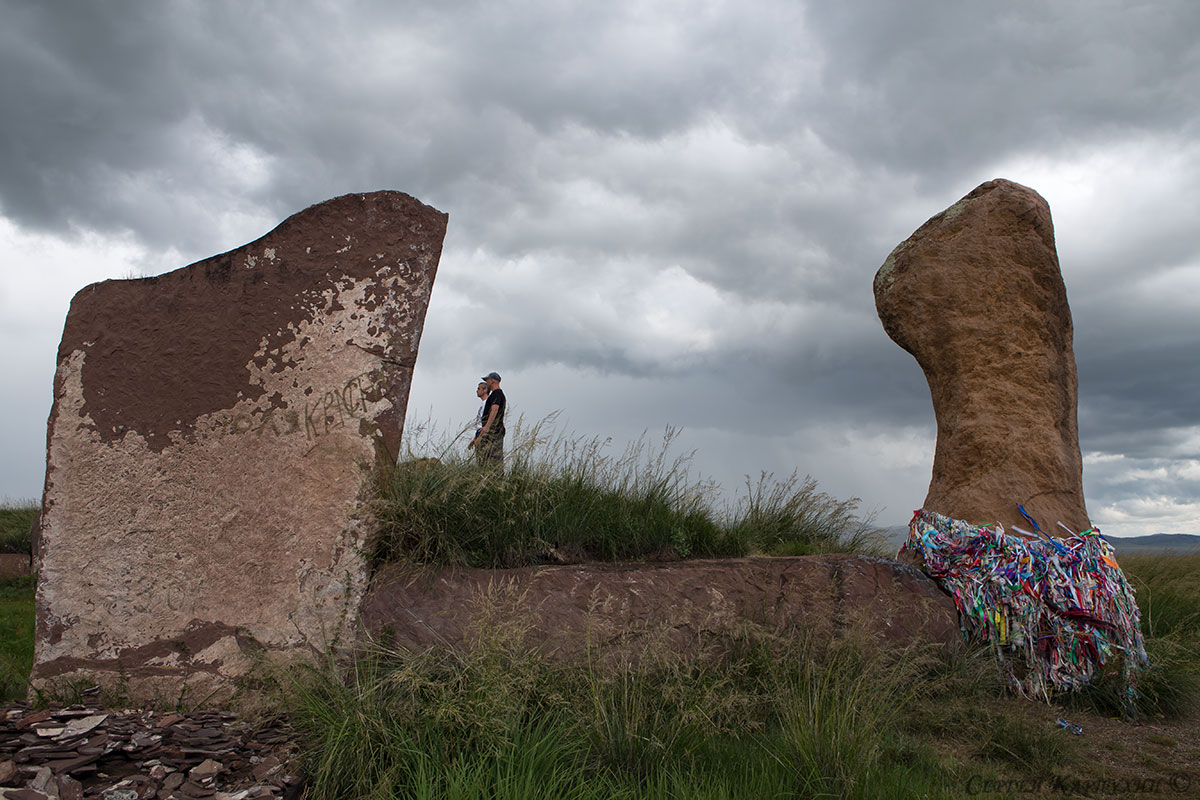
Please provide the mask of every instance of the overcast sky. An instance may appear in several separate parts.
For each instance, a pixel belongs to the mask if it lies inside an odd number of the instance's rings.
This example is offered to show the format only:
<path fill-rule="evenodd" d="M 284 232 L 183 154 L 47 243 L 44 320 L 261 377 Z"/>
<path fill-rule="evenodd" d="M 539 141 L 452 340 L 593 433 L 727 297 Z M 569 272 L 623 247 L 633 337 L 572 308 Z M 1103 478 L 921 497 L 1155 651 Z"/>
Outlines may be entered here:
<path fill-rule="evenodd" d="M 600 2 L 47 2 L 0 0 L 0 373 L 4 380 L 0 498 L 40 497 L 55 355 L 71 295 L 97 280 L 162 273 L 252 241 L 309 204 L 350 192 L 397 188 L 449 214 L 449 227 L 414 378 L 409 417 L 454 429 L 472 419 L 477 376 L 497 369 L 514 410 L 534 420 L 558 409 L 560 426 L 579 435 L 658 439 L 665 426 L 681 427 L 676 449 L 695 452 L 693 469 L 735 493 L 746 475 L 808 473 L 836 497 L 858 496 L 881 525 L 905 524 L 929 487 L 935 420 L 918 364 L 883 333 L 872 303 L 873 274 L 898 241 L 982 182 L 1000 176 L 1031 186 L 1049 200 L 1074 321 L 1085 489 L 1092 521 L 1110 535 L 1200 531 L 1200 5 L 1192 0 L 1141 2 L 1080 1 Z"/>

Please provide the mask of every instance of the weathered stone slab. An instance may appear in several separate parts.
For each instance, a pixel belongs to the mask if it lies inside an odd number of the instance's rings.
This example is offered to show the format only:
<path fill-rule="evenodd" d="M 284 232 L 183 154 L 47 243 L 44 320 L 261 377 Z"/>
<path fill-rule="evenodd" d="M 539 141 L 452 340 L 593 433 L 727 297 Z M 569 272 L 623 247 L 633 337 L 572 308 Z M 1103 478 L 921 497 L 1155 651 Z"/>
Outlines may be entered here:
<path fill-rule="evenodd" d="M 447 216 L 398 191 L 338 197 L 300 212 L 251 244 L 158 277 L 98 283 L 81 290 L 72 302 L 58 356 L 39 547 L 35 682 L 81 676 L 128 680 L 135 691 L 162 683 L 174 698 L 182 677 L 205 692 L 246 670 L 253 653 L 326 647 L 353 625 L 368 575 L 362 549 L 373 530 L 361 507 L 365 470 L 380 453 L 397 454 L 418 343 L 446 229 Z"/>
<path fill-rule="evenodd" d="M 369 632 L 411 649 L 468 643 L 474 636 L 506 623 L 524 627 L 525 644 L 539 649 L 547 656 L 569 660 L 590 656 L 632 658 L 661 642 L 685 654 L 736 639 L 748 626 L 787 636 L 810 631 L 821 637 L 853 628 L 898 645 L 920 640 L 948 644 L 962 641 L 954 602 L 916 567 L 894 560 L 862 555 L 832 554 L 818 556 L 681 561 L 664 563 L 591 564 L 495 570 L 459 568 L 409 568 L 393 563 L 376 574 L 362 609 L 362 623 Z"/>
<path fill-rule="evenodd" d="M 1082 490 L 1082 467 L 1077 428 L 1077 383 L 1072 320 L 1056 251 L 1050 210 L 1045 200 L 1032 189 L 1004 180 L 992 180 L 978 187 L 957 203 L 929 220 L 893 251 L 874 278 L 877 311 L 889 336 L 917 359 L 928 380 L 937 421 L 937 442 L 931 483 L 923 508 L 977 524 L 1027 525 L 1016 510 L 1019 503 L 1050 532 L 1060 521 L 1076 532 L 1090 527 Z"/>

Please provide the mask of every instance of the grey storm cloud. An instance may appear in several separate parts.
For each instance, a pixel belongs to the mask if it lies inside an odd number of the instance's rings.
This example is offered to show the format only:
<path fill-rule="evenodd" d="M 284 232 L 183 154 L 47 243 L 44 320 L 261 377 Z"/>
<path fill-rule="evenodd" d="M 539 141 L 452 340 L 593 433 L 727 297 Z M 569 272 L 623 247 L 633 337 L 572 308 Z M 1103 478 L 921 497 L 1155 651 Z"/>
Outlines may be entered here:
<path fill-rule="evenodd" d="M 130 269 L 158 272 L 240 245 L 305 206 L 346 192 L 398 187 L 450 214 L 450 227 L 424 339 L 414 395 L 452 413 L 455 374 L 466 374 L 466 404 L 479 367 L 541 376 L 525 395 L 606 426 L 624 414 L 704 432 L 719 447 L 776 447 L 780 469 L 795 447 L 827 448 L 829 472 L 862 476 L 869 457 L 840 462 L 849 441 L 870 441 L 895 472 L 874 480 L 922 492 L 929 465 L 895 453 L 927 444 L 934 427 L 928 392 L 916 362 L 888 340 L 874 314 L 871 278 L 890 250 L 932 215 L 993 176 L 1027 182 L 1051 200 L 1076 327 L 1082 448 L 1103 458 L 1196 459 L 1180 445 L 1200 424 L 1200 327 L 1195 324 L 1200 276 L 1198 111 L 1200 6 L 1190 2 L 970 2 L 554 3 L 550 2 L 42 3 L 0 0 L 0 101 L 0 215 L 21 232 L 83 247 L 90 237 L 130 243 Z M 1134 497 L 1111 459 L 1097 461 L 1097 490 Z M 617 408 L 604 407 L 604 390 L 578 396 L 557 383 L 623 387 Z M 1189 492 L 1186 476 L 1154 484 L 1175 498 Z M 5 292 L 17 285 L 19 266 L 4 264 Z M 890 506 L 917 503 L 880 492 Z"/>
<path fill-rule="evenodd" d="M 901 4 L 877 3 L 866 14 L 862 4 L 812 4 L 809 19 L 823 41 L 837 45 L 826 48 L 830 91 L 820 117 L 826 130 L 859 160 L 911 171 L 923 181 L 942 183 L 972 169 L 981 156 L 992 157 L 1031 148 L 1044 152 L 1068 151 L 1090 143 L 1176 126 L 1195 130 L 1196 116 L 1190 99 L 1200 68 L 1194 33 L 1200 26 L 1200 8 L 1184 1 L 1149 4 L 1111 2 L 1011 3 L 990 7 L 980 3 L 948 4 L 928 0 Z"/>

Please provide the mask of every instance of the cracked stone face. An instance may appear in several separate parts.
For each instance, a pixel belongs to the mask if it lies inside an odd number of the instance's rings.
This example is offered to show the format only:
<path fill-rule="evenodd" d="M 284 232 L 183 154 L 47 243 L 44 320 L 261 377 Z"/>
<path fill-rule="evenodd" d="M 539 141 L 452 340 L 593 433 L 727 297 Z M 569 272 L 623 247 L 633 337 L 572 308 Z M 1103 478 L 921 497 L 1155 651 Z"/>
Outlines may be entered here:
<path fill-rule="evenodd" d="M 333 646 L 354 622 L 367 577 L 363 552 L 373 529 L 362 508 L 364 480 L 376 458 L 397 455 L 415 357 L 448 217 L 399 191 L 338 197 L 300 212 L 254 243 L 155 278 L 105 282 L 86 287 L 73 299 L 59 352 L 48 438 L 47 472 L 39 548 L 35 682 L 76 677 L 127 679 L 147 687 L 188 679 L 198 689 L 244 673 L 257 653 Z"/>
<path fill-rule="evenodd" d="M 1043 198 L 1031 189 L 1003 179 L 982 184 L 953 206 L 929 220 L 893 251 L 875 277 L 874 290 L 878 314 L 890 338 L 915 357 L 927 377 L 937 421 L 937 442 L 931 483 L 923 507 L 977 525 L 998 523 L 1028 527 L 1016 508 L 1022 504 L 1048 533 L 1061 532 L 1058 521 L 1077 532 L 1090 526 L 1082 490 L 1082 465 L 1077 428 L 1077 384 L 1072 321 L 1056 251 L 1050 209 Z"/>

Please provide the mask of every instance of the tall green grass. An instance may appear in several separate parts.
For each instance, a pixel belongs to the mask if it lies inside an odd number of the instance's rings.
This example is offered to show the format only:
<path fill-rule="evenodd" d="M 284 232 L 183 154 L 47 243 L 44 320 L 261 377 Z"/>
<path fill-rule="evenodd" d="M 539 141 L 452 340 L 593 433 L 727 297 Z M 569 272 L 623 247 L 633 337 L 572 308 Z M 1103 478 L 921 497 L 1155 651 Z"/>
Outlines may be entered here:
<path fill-rule="evenodd" d="M 1200 554 L 1180 555 L 1139 555 L 1123 555 L 1121 563 L 1128 579 L 1134 587 L 1142 614 L 1143 632 L 1148 636 L 1159 638 L 1170 637 L 1200 638 Z"/>
<path fill-rule="evenodd" d="M 31 576 L 0 579 L 0 702 L 24 697 L 33 660 L 34 622 L 35 618 L 34 601 L 35 578 Z M 5 500 L 0 503 L 0 553 L 29 554 L 31 549 L 30 530 L 40 508 L 34 500 Z"/>
<path fill-rule="evenodd" d="M 917 650 L 890 653 L 853 636 L 832 643 L 805 636 L 791 643 L 753 633 L 723 658 L 681 655 L 669 649 L 646 651 L 636 662 L 565 664 L 549 661 L 522 647 L 520 632 L 494 619 L 476 627 L 480 636 L 466 648 L 410 652 L 375 642 L 342 670 L 332 663 L 284 674 L 282 691 L 292 719 L 305 735 L 310 798 L 462 797 L 543 798 L 675 798 L 942 797 L 946 775 L 932 758 L 915 764 L 897 722 L 918 699 L 940 690 L 928 667 L 937 656 Z"/>
<path fill-rule="evenodd" d="M 1183 717 L 1200 709 L 1200 554 L 1182 555 L 1135 554 L 1121 557 L 1122 567 L 1135 593 L 1142 616 L 1141 624 L 1150 665 L 1138 673 L 1134 696 L 1127 695 L 1122 677 L 1114 670 L 1081 692 L 1066 697 L 1072 705 L 1111 714 L 1122 714 L 1128 717 Z"/>
<path fill-rule="evenodd" d="M 509 567 L 548 562 L 738 556 L 758 553 L 775 555 L 876 550 L 882 541 L 881 532 L 856 514 L 858 499 L 838 500 L 820 491 L 811 477 L 778 480 L 764 473 L 731 506 L 717 507 L 718 486 L 691 476 L 691 453 L 671 455 L 678 432 L 669 428 L 657 446 L 642 437 L 618 455 L 611 452 L 611 440 L 568 436 L 553 430 L 553 415 L 529 427 L 521 421 L 512 429 L 506 470 L 480 468 L 462 448 L 431 437 L 423 427 L 408 442 L 406 457 L 397 465 L 379 470 L 374 513 L 381 524 L 376 559 L 491 567 Z"/>
<path fill-rule="evenodd" d="M 33 576 L 0 579 L 0 702 L 24 698 L 33 661 L 35 616 L 35 604 L 34 600 L 35 580 Z"/>

